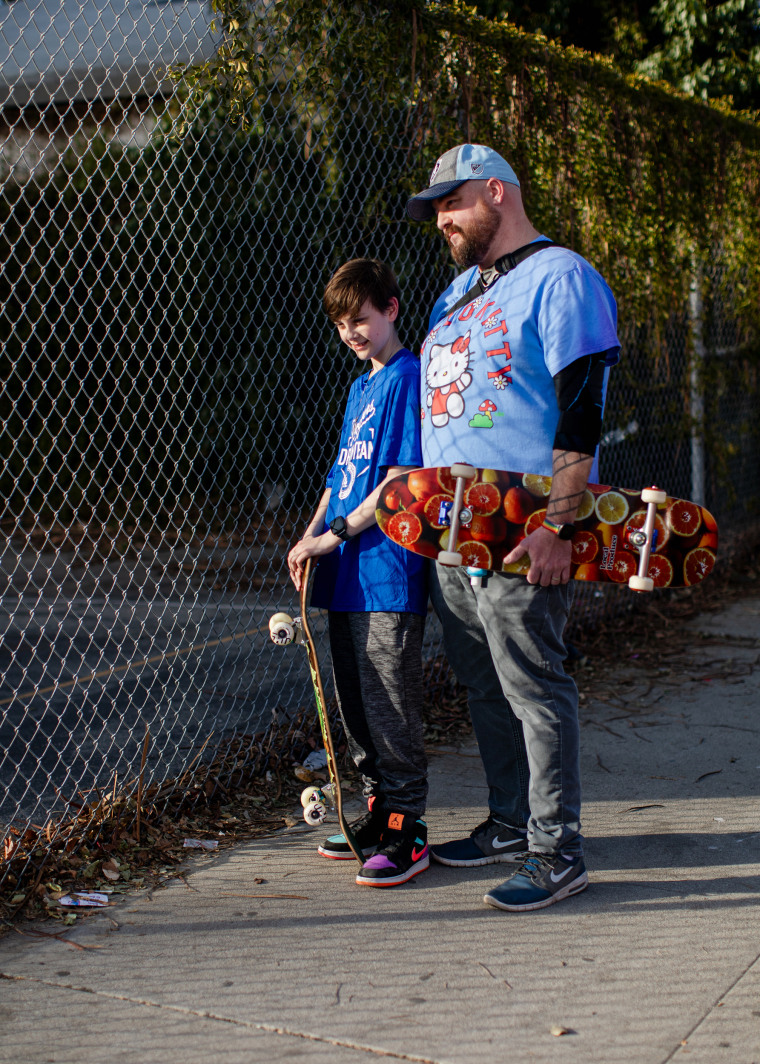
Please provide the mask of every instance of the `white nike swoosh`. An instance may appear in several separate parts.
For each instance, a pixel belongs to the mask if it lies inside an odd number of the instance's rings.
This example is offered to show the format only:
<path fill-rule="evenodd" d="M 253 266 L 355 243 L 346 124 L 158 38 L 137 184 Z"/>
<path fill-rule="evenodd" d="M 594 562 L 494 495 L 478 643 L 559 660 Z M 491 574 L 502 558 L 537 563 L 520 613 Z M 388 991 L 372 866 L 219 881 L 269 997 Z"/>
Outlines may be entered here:
<path fill-rule="evenodd" d="M 514 844 L 518 840 L 512 839 L 502 842 L 497 838 L 491 839 L 491 844 L 494 849 L 500 849 L 505 848 Z M 526 845 L 527 848 L 527 842 Z"/>
<path fill-rule="evenodd" d="M 558 875 L 555 875 L 554 869 L 550 873 L 550 878 L 552 882 L 557 883 L 559 882 L 572 871 L 573 867 L 571 864 L 566 870 L 562 872 Z"/>

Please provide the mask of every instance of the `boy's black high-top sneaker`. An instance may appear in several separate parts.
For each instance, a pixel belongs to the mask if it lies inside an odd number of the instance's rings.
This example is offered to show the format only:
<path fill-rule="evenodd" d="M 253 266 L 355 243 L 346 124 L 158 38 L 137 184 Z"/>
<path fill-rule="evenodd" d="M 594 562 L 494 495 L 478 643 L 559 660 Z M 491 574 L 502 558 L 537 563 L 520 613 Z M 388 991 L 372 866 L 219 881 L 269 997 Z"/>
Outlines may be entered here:
<path fill-rule="evenodd" d="M 349 825 L 359 847 L 365 857 L 372 856 L 379 846 L 385 821 L 383 811 L 377 804 L 375 796 L 371 796 L 368 801 L 368 811 Z M 353 860 L 354 856 L 343 834 L 337 834 L 327 838 L 318 848 L 318 854 L 337 860 Z"/>
<path fill-rule="evenodd" d="M 386 812 L 380 845 L 364 865 L 356 878 L 357 884 L 379 887 L 386 887 L 402 884 L 429 867 L 429 855 L 427 843 L 427 828 L 425 822 L 411 814 Z"/>

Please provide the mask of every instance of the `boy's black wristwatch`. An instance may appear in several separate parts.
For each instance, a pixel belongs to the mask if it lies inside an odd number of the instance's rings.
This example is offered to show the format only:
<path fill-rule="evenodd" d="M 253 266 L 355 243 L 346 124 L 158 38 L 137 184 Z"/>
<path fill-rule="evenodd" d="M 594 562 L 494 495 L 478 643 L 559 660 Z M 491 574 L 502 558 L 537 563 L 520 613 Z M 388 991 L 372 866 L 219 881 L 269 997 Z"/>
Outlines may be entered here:
<path fill-rule="evenodd" d="M 329 524 L 329 530 L 340 539 L 344 541 L 347 541 L 352 538 L 351 534 L 349 533 L 346 521 L 343 516 L 336 516 Z"/>

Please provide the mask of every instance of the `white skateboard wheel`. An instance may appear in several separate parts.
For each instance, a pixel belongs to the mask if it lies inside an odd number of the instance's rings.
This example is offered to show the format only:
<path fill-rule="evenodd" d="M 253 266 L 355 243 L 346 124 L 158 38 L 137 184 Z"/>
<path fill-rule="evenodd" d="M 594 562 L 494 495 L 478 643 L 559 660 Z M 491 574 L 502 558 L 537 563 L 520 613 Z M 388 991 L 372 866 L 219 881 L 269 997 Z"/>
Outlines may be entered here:
<path fill-rule="evenodd" d="M 320 802 L 311 802 L 303 809 L 303 817 L 307 824 L 314 826 L 321 824 L 325 821 L 327 814 L 326 806 Z"/>
<path fill-rule="evenodd" d="M 649 503 L 662 504 L 666 502 L 667 498 L 667 494 L 663 491 L 653 488 L 648 488 L 641 491 L 641 501 L 648 504 Z"/>
<path fill-rule="evenodd" d="M 288 613 L 280 612 L 273 615 L 269 621 L 269 627 L 270 637 L 275 644 L 280 645 L 287 645 L 293 642 L 296 634 L 293 619 Z"/>
<path fill-rule="evenodd" d="M 437 559 L 440 564 L 453 567 L 457 567 L 462 565 L 463 559 L 461 554 L 457 552 L 445 551 L 443 550 L 438 553 Z"/>
<path fill-rule="evenodd" d="M 321 788 L 317 786 L 311 786 L 304 789 L 300 797 L 301 804 L 305 808 L 311 803 L 320 803 L 324 804 L 326 796 Z"/>
<path fill-rule="evenodd" d="M 450 467 L 450 474 L 453 478 L 462 477 L 469 480 L 476 476 L 477 470 L 473 467 L 464 463 L 456 463 Z"/>
<path fill-rule="evenodd" d="M 649 577 L 641 577 L 637 575 L 633 575 L 629 578 L 628 585 L 631 590 L 645 592 L 652 592 L 654 585 L 653 579 Z"/>

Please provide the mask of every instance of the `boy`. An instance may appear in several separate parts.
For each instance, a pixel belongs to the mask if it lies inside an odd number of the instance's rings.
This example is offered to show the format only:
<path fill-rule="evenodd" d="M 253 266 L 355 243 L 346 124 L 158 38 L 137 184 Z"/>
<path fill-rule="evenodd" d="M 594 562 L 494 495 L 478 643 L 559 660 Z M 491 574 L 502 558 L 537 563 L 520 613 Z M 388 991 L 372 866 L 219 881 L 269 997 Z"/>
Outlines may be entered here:
<path fill-rule="evenodd" d="M 396 278 L 388 266 L 376 260 L 354 259 L 341 266 L 328 282 L 324 295 L 324 308 L 342 340 L 369 369 L 350 388 L 337 457 L 316 512 L 302 539 L 290 551 L 288 560 L 292 581 L 300 589 L 304 561 L 309 557 L 320 557 L 312 594 L 312 604 L 327 609 L 335 689 L 351 755 L 363 778 L 369 810 L 350 826 L 367 860 L 355 882 L 380 887 L 404 883 L 430 866 L 424 815 L 428 784 L 422 725 L 421 647 L 427 599 L 425 561 L 388 540 L 376 525 L 375 510 L 383 483 L 404 471 L 420 466 L 420 361 L 400 343 L 396 330 L 400 293 Z M 342 834 L 328 838 L 317 850 L 324 856 L 342 860 L 353 857 Z"/>

